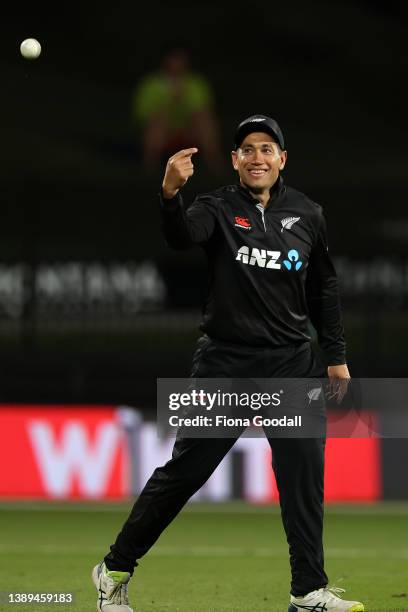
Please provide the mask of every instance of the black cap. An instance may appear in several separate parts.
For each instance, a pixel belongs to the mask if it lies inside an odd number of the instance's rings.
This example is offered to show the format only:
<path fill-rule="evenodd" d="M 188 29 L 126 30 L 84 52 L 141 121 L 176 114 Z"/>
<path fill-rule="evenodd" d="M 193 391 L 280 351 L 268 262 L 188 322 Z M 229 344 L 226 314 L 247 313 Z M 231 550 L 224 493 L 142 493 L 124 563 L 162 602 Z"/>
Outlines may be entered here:
<path fill-rule="evenodd" d="M 279 145 L 282 150 L 284 150 L 284 141 L 283 134 L 277 122 L 273 119 L 264 115 L 253 115 L 242 121 L 236 128 L 234 139 L 235 148 L 238 149 L 242 142 L 247 135 L 254 132 L 264 132 L 270 134 Z"/>

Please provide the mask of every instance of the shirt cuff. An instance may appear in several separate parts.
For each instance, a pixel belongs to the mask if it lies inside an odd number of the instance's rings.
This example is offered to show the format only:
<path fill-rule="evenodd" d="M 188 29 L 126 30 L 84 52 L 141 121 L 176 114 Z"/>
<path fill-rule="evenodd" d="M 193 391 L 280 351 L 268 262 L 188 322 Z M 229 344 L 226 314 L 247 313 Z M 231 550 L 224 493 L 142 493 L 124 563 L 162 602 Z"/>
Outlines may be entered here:
<path fill-rule="evenodd" d="M 161 186 L 158 196 L 159 194 L 160 205 L 162 209 L 169 210 L 174 210 L 180 206 L 182 202 L 180 191 L 177 193 L 175 197 L 171 198 L 164 198 L 163 194 L 163 190 Z"/>
<path fill-rule="evenodd" d="M 327 367 L 332 366 L 341 365 L 345 365 L 347 362 L 345 353 L 341 354 L 334 355 L 332 354 L 328 354 L 327 351 L 324 355 Z"/>

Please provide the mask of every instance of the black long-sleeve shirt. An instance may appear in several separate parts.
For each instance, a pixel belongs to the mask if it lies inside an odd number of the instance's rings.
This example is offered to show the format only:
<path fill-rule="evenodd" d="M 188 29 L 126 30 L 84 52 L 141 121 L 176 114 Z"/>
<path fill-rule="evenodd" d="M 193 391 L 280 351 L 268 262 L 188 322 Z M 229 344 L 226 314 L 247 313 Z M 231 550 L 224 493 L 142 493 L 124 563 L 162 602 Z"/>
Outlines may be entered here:
<path fill-rule="evenodd" d="M 308 324 L 309 319 L 316 330 L 319 343 L 328 365 L 345 364 L 345 345 L 336 272 L 328 253 L 325 221 L 321 207 L 299 191 L 285 186 L 281 177 L 272 190 L 269 205 L 265 209 L 242 185 L 230 185 L 197 197 L 189 208 L 185 208 L 179 191 L 175 198 L 166 200 L 160 195 L 164 234 L 169 246 L 178 249 L 199 245 L 204 248 L 208 261 L 208 289 L 200 328 L 212 338 L 252 346 L 280 346 L 297 344 L 311 340 Z"/>

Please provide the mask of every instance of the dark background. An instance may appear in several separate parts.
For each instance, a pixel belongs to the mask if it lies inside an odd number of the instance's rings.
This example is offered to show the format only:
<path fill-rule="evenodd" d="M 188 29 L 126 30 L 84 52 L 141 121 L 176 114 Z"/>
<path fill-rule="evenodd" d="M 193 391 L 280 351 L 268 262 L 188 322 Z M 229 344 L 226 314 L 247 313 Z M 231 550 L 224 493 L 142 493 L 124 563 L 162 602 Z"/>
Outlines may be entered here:
<path fill-rule="evenodd" d="M 407 130 L 406 126 L 407 10 L 403 3 L 357 1 L 262 3 L 157 2 L 145 4 L 119 2 L 104 3 L 60 4 L 52 8 L 8 6 L 2 20 L 1 91 L 2 143 L 0 241 L 0 298 L 4 269 L 24 265 L 23 305 L 17 316 L 2 308 L 0 323 L 0 401 L 109 402 L 154 407 L 156 377 L 188 376 L 205 287 L 205 264 L 201 251 L 173 252 L 165 246 L 159 226 L 156 197 L 163 169 L 149 175 L 141 168 L 139 136 L 130 119 L 130 99 L 135 86 L 144 75 L 158 67 L 164 46 L 175 42 L 188 48 L 194 69 L 206 76 L 214 89 L 216 115 L 219 122 L 223 154 L 228 161 L 235 124 L 252 113 L 266 113 L 276 118 L 284 131 L 289 156 L 284 180 L 325 206 L 331 249 L 341 281 L 351 373 L 356 376 L 407 376 L 408 300 Z M 140 265 L 152 261 L 165 285 L 165 296 L 160 304 L 144 303 L 132 314 L 114 304 L 107 310 L 87 303 L 72 312 L 61 304 L 40 308 L 33 279 L 42 265 L 69 262 Z M 215 178 L 198 158 L 196 172 L 185 191 L 187 196 L 236 179 L 232 169 Z M 27 37 L 36 37 L 44 48 L 39 59 L 30 63 L 19 55 L 19 44 Z"/>

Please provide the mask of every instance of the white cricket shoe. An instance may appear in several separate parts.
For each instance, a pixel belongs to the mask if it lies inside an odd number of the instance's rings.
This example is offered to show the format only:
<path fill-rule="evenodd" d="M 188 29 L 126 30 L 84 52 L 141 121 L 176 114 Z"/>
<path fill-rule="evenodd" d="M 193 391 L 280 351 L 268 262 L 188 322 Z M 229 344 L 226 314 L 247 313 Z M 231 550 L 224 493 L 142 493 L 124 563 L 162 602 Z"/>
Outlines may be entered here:
<path fill-rule="evenodd" d="M 295 597 L 291 594 L 288 612 L 306 611 L 313 612 L 364 612 L 364 606 L 361 602 L 355 601 L 349 601 L 341 599 L 338 595 L 346 590 L 339 587 L 326 587 L 311 592 L 302 597 Z"/>
<path fill-rule="evenodd" d="M 130 573 L 118 571 L 109 571 L 103 561 L 92 570 L 92 579 L 98 592 L 97 609 L 100 612 L 134 612 L 129 606 L 128 593 L 128 583 L 130 579 Z"/>

